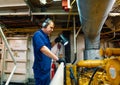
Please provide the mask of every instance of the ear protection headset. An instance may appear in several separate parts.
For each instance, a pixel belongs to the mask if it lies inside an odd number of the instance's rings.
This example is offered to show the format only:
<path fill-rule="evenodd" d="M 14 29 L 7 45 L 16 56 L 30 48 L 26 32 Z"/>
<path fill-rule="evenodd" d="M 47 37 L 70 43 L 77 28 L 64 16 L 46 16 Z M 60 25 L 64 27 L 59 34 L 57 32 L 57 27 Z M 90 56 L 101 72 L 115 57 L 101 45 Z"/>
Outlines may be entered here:
<path fill-rule="evenodd" d="M 50 21 L 51 21 L 50 18 L 48 18 L 42 23 L 42 27 L 45 28 L 49 25 Z"/>

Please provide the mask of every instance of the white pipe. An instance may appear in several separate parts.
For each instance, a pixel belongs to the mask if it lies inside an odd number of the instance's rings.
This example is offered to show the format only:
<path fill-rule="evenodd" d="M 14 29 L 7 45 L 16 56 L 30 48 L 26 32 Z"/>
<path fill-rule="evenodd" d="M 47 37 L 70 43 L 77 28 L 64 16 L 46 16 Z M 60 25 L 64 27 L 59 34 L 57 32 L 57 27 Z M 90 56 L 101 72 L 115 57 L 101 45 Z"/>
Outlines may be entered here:
<path fill-rule="evenodd" d="M 47 2 L 46 0 L 40 0 L 41 3 L 45 5 Z"/>
<path fill-rule="evenodd" d="M 5 85 L 9 85 L 9 83 L 15 71 L 17 66 L 15 65 L 12 71 L 9 76 L 9 78 L 8 78 L 6 83 L 5 84 Z"/>
<path fill-rule="evenodd" d="M 70 1 L 71 0 L 68 0 L 67 5 L 68 3 L 68 8 L 70 9 L 71 8 Z"/>
<path fill-rule="evenodd" d="M 75 17 L 74 15 L 73 20 L 74 28 L 73 26 L 74 34 L 74 53 L 75 55 L 77 51 L 76 50 L 76 41 L 77 43 L 76 38 L 76 31 L 75 27 L 76 27 L 75 21 Z"/>
<path fill-rule="evenodd" d="M 50 84 L 51 85 L 64 85 L 64 63 L 62 62 L 59 66 Z"/>
<path fill-rule="evenodd" d="M 7 80 L 5 84 L 6 85 L 8 85 L 16 69 L 16 61 L 10 48 L 6 38 L 2 30 L 1 24 L 0 26 L 0 35 L 1 35 L 6 46 L 11 57 L 14 63 L 14 67 Z"/>
<path fill-rule="evenodd" d="M 80 32 L 82 27 L 80 25 L 80 27 L 77 32 L 75 37 L 77 38 L 77 37 Z"/>
<path fill-rule="evenodd" d="M 120 16 L 120 13 L 109 13 L 109 16 L 115 17 L 116 16 Z"/>
<path fill-rule="evenodd" d="M 8 50 L 8 52 L 9 52 L 12 59 L 15 65 L 16 65 L 16 61 L 13 55 L 13 52 L 11 50 L 6 38 L 2 30 L 1 25 L 0 28 L 0 35 L 1 35 L 6 46 Z"/>
<path fill-rule="evenodd" d="M 41 12 L 43 13 L 40 12 L 36 13 L 38 12 L 34 12 L 30 14 L 33 15 L 69 15 L 69 13 L 67 12 Z M 28 16 L 29 14 L 29 12 L 15 12 L 17 13 L 13 12 L 6 12 L 8 13 L 3 12 L 1 14 L 0 12 L 0 16 L 14 15 L 19 15 L 20 16 L 24 15 Z M 72 15 L 78 15 L 78 13 L 76 12 L 72 13 L 70 14 Z"/>

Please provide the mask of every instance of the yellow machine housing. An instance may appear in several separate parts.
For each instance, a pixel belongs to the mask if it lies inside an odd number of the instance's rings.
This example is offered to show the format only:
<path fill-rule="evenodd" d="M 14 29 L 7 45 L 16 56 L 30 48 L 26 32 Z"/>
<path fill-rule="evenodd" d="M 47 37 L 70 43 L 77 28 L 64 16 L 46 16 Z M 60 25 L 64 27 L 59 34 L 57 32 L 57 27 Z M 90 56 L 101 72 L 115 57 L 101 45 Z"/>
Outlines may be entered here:
<path fill-rule="evenodd" d="M 120 49 L 116 48 L 118 49 L 112 48 L 107 48 L 107 49 L 103 51 L 104 50 L 100 50 L 101 55 L 103 56 L 107 55 L 108 57 L 102 60 L 81 60 L 75 65 L 70 64 L 66 65 L 66 85 L 120 85 Z M 73 79 L 69 76 L 71 75 L 70 68 L 74 69 L 73 70 L 74 79 Z M 75 78 L 77 81 L 77 83 L 75 83 Z"/>

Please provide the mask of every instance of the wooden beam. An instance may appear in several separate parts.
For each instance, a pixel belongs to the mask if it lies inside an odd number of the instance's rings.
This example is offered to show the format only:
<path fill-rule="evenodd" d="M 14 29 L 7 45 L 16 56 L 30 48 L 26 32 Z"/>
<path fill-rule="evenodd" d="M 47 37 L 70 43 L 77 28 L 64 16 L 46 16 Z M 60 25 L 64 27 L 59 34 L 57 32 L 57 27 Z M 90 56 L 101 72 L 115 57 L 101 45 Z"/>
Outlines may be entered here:
<path fill-rule="evenodd" d="M 40 29 L 39 27 L 30 27 L 26 28 L 10 28 L 6 30 L 4 30 L 4 33 L 12 33 L 10 34 L 14 33 L 18 33 L 16 32 L 21 33 L 32 33 Z M 71 28 L 54 28 L 54 31 L 71 31 L 73 29 Z"/>

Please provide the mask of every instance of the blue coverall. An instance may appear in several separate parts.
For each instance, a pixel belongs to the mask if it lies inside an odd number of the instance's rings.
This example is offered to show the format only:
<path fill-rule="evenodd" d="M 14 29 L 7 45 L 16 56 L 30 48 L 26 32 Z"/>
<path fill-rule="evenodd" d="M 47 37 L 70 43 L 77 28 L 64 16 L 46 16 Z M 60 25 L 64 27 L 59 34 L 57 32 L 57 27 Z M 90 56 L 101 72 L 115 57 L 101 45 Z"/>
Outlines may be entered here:
<path fill-rule="evenodd" d="M 51 51 L 51 45 L 48 35 L 43 32 L 42 30 L 39 30 L 35 32 L 33 36 L 33 41 L 34 55 L 34 60 L 33 69 L 35 81 L 36 84 L 34 85 L 49 85 L 50 81 L 50 74 L 51 62 L 51 58 L 50 58 L 41 52 L 40 49 L 42 46 L 47 46 Z"/>

